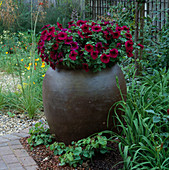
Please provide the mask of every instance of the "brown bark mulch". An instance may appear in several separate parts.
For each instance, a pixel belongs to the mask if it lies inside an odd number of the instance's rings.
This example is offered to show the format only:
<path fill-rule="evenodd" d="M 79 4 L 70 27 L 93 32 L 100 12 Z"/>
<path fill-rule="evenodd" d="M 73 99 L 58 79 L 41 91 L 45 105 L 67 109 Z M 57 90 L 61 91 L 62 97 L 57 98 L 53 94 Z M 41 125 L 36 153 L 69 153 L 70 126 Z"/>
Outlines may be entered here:
<path fill-rule="evenodd" d="M 37 170 L 72 170 L 75 168 L 72 168 L 68 166 L 60 167 L 59 164 L 58 156 L 55 156 L 51 150 L 44 145 L 41 145 L 33 148 L 32 152 L 26 138 L 29 138 L 27 137 L 25 138 L 21 138 L 20 141 L 21 143 L 29 154 L 35 161 L 39 167 L 39 169 Z M 116 163 L 123 161 L 122 160 L 122 156 L 121 158 L 118 148 L 118 145 L 115 143 L 109 143 L 108 145 L 114 149 L 109 152 L 110 153 L 102 154 L 96 154 L 93 158 L 93 160 L 90 160 L 84 163 L 75 169 L 79 170 L 119 170 L 123 168 L 123 164 L 121 163 L 119 164 Z M 117 164 L 117 165 L 114 168 L 113 165 L 114 165 Z"/>

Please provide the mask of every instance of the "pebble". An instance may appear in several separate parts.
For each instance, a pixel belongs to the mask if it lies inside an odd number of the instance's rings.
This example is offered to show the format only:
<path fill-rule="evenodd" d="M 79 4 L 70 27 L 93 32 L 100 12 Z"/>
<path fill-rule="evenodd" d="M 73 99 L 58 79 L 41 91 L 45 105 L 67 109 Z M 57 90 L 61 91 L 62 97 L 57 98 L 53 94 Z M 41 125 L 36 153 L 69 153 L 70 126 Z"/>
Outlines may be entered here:
<path fill-rule="evenodd" d="M 18 91 L 17 86 L 17 84 L 20 84 L 20 80 L 19 77 L 14 76 L 14 77 L 11 75 L 4 72 L 1 72 L 0 70 L 0 87 L 1 87 L 3 91 L 9 91 L 13 92 Z"/>
<path fill-rule="evenodd" d="M 0 136 L 7 134 L 12 134 L 10 133 L 18 132 L 27 128 L 31 126 L 36 124 L 38 122 L 46 123 L 46 119 L 45 116 L 40 117 L 42 118 L 36 119 L 30 119 L 26 116 L 23 114 L 17 115 L 13 117 L 9 117 L 7 114 L 0 112 Z M 17 117 L 19 116 L 20 118 Z"/>

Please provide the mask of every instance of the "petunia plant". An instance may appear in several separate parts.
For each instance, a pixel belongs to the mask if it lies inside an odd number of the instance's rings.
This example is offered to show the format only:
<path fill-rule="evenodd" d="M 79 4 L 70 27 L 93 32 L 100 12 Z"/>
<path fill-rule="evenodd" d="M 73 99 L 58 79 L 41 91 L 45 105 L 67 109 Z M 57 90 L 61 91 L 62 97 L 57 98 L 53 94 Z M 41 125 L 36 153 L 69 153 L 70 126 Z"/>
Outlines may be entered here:
<path fill-rule="evenodd" d="M 100 21 L 86 21 L 80 20 L 76 22 L 76 23 L 72 21 L 68 23 L 68 28 L 63 28 L 61 24 L 57 22 L 57 27 L 46 25 L 42 28 L 41 36 L 38 45 L 38 53 L 42 59 L 44 61 L 48 64 L 54 69 L 59 65 L 65 66 L 71 69 L 83 69 L 87 72 L 90 70 L 94 72 L 100 71 L 108 67 L 112 67 L 116 63 L 121 61 L 123 57 L 133 57 L 133 49 L 134 44 L 130 32 L 129 28 L 126 26 L 120 27 L 112 22 L 106 21 L 108 22 Z"/>

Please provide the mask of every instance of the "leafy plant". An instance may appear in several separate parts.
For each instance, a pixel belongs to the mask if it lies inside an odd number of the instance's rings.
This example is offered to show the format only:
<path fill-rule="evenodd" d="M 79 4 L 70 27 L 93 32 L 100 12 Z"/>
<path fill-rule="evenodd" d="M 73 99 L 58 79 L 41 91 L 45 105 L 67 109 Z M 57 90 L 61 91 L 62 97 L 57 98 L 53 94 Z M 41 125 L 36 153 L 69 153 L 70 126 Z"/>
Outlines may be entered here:
<path fill-rule="evenodd" d="M 71 166 L 75 167 L 79 164 L 82 164 L 85 160 L 90 159 L 94 156 L 96 152 L 99 152 L 103 154 L 107 153 L 111 148 L 107 146 L 107 142 L 111 139 L 107 139 L 107 137 L 102 135 L 104 134 L 102 133 L 97 133 L 99 134 L 92 137 L 90 137 L 77 141 L 79 142 L 72 142 L 72 144 L 68 146 L 67 146 L 63 143 L 54 142 L 51 146 L 50 144 L 50 149 L 53 151 L 55 155 L 59 155 L 59 159 L 61 163 L 61 166 L 68 164 Z"/>
<path fill-rule="evenodd" d="M 127 101 L 122 101 L 117 103 L 117 106 L 121 104 L 121 110 L 125 111 L 124 119 L 125 123 L 121 121 L 119 117 L 116 112 L 116 116 L 121 125 L 119 125 L 123 130 L 122 135 L 114 135 L 120 139 L 119 148 L 121 154 L 124 160 L 124 169 L 167 169 L 169 165 L 168 161 L 169 159 L 168 152 L 169 137 L 168 130 L 169 132 L 168 121 L 168 116 L 167 111 L 169 107 L 168 101 L 169 99 L 168 83 L 169 79 L 169 72 L 164 69 L 160 72 L 154 69 L 154 75 L 147 75 L 147 73 L 145 77 L 133 77 L 132 81 L 128 87 L 128 92 Z"/>
<path fill-rule="evenodd" d="M 49 144 L 53 142 L 54 138 L 54 136 L 49 133 L 49 129 L 44 126 L 46 125 L 40 122 L 39 122 L 35 124 L 35 126 L 29 129 L 29 134 L 31 135 L 28 139 L 28 143 L 31 147 L 32 150 L 34 145 L 35 146 L 36 146 L 44 144 L 45 145 L 49 146 Z"/>

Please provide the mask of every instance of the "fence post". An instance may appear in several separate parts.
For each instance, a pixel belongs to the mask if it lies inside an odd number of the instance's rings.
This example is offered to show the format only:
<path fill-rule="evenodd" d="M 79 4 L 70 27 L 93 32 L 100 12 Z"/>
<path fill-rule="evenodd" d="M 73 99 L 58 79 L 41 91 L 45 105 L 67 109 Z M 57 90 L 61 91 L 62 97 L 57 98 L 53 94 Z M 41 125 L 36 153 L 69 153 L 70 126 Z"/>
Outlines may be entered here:
<path fill-rule="evenodd" d="M 138 10 L 139 6 L 139 2 L 137 0 L 135 3 L 135 9 L 136 7 L 135 14 L 135 42 L 138 42 L 138 36 L 139 32 L 138 31 L 139 27 L 138 22 L 139 24 L 139 8 Z M 136 75 L 138 75 L 138 73 L 139 65 L 137 60 L 138 56 L 138 49 L 136 49 L 135 54 L 135 63 Z"/>
<path fill-rule="evenodd" d="M 144 36 L 143 32 L 144 30 L 144 24 L 145 8 L 145 0 L 137 0 L 136 3 L 135 20 L 135 41 L 137 44 L 140 39 L 141 44 L 143 44 Z M 140 50 L 136 49 L 135 56 L 135 61 L 136 75 L 139 75 L 141 72 L 142 68 L 141 63 L 137 60 L 138 58 L 140 62 L 142 59 L 142 55 L 143 51 L 141 48 Z"/>

